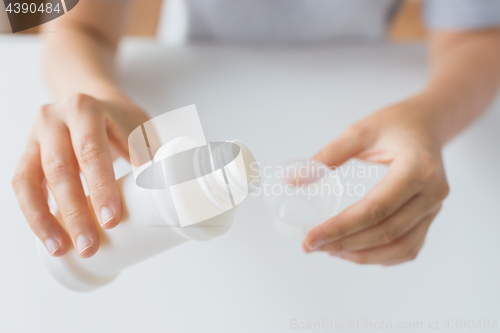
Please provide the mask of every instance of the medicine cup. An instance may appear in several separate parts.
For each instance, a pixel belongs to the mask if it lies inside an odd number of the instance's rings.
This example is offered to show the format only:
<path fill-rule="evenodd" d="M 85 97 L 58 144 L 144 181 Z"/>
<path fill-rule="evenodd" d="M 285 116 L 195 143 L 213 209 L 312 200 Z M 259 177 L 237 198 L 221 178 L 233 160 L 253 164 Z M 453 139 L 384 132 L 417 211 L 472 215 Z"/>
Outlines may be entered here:
<path fill-rule="evenodd" d="M 339 206 L 343 190 L 337 171 L 318 161 L 306 159 L 293 159 L 275 166 L 269 171 L 264 174 L 265 179 L 261 187 L 269 207 L 274 216 L 274 224 L 278 231 L 286 236 L 294 237 L 301 237 L 311 229 L 331 217 Z"/>

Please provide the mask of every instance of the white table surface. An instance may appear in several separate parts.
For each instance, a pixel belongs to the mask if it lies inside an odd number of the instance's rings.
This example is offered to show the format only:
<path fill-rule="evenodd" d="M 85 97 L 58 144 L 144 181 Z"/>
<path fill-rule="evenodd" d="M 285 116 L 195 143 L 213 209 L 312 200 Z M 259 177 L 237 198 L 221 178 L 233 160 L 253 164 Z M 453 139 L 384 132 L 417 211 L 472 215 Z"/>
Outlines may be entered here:
<path fill-rule="evenodd" d="M 0 332 L 270 332 L 313 331 L 293 329 L 293 323 L 331 321 L 342 324 L 362 320 L 393 325 L 421 322 L 425 331 L 429 322 L 438 320 L 440 330 L 449 331 L 444 326 L 447 319 L 500 320 L 500 192 L 500 103 L 450 144 L 444 152 L 451 193 L 430 229 L 425 246 L 414 262 L 394 267 L 360 266 L 321 254 L 304 255 L 298 240 L 285 238 L 275 229 L 262 197 L 250 197 L 239 209 L 233 228 L 225 235 L 209 243 L 190 242 L 126 270 L 110 285 L 91 293 L 76 293 L 63 288 L 45 272 L 36 255 L 33 235 L 19 210 L 10 185 L 10 178 L 38 106 L 52 101 L 40 69 L 40 42 L 34 37 L 0 37 L 0 111 L 2 115 L 0 181 Z M 417 92 L 424 85 L 427 74 L 424 48 L 419 45 L 379 46 L 344 46 L 335 48 L 262 50 L 207 47 L 170 49 L 145 40 L 134 40 L 125 42 L 120 57 L 120 83 L 151 115 L 196 103 L 208 141 L 238 138 L 245 142 L 264 165 L 272 165 L 294 157 L 308 157 L 336 136 L 348 125 L 381 107 Z M 356 201 L 359 197 L 343 198 L 342 208 Z M 368 179 L 364 184 L 371 187 L 376 180 Z"/>

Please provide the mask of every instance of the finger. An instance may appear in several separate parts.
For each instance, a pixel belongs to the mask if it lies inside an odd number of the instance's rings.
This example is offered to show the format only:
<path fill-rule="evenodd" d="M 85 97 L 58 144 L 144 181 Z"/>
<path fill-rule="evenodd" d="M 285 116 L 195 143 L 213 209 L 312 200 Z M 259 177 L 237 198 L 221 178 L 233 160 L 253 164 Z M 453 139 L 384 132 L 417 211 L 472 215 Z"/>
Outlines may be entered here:
<path fill-rule="evenodd" d="M 120 221 L 122 212 L 121 199 L 113 168 L 113 162 L 108 141 L 106 125 L 106 121 L 111 121 L 100 105 L 90 96 L 82 95 L 76 100 L 72 101 L 71 110 L 64 110 L 66 123 L 70 131 L 72 145 L 81 170 L 85 178 L 88 187 L 91 200 L 98 221 L 103 228 L 109 229 L 115 227 Z"/>
<path fill-rule="evenodd" d="M 404 259 L 402 260 L 397 260 L 391 261 L 381 264 L 383 266 L 393 266 L 401 264 L 409 260 Z M 420 251 L 424 244 L 425 239 L 421 241 L 421 242 L 417 247 L 416 251 L 417 253 Z"/>
<path fill-rule="evenodd" d="M 130 163 L 131 162 L 128 144 L 127 140 L 128 140 L 126 136 L 117 129 L 117 125 L 111 121 L 107 121 L 107 133 L 110 147 L 114 149 L 115 155 L 113 157 L 113 150 L 112 153 L 113 160 L 118 157 L 117 155 L 121 156 L 124 159 Z"/>
<path fill-rule="evenodd" d="M 345 252 L 338 253 L 337 256 L 350 261 L 361 264 L 384 264 L 398 261 L 401 262 L 409 261 L 415 259 L 421 247 L 423 241 L 430 225 L 437 213 L 433 213 L 425 218 L 409 233 L 392 243 L 378 247 L 361 251 Z"/>
<path fill-rule="evenodd" d="M 346 209 L 309 232 L 305 240 L 305 247 L 312 251 L 329 242 L 333 242 L 367 228 L 371 227 L 380 223 L 391 215 L 401 207 L 421 190 L 422 184 L 415 179 L 413 169 L 407 166 L 415 164 L 402 157 L 396 159 L 391 163 L 387 175 L 367 194 L 365 198 Z"/>
<path fill-rule="evenodd" d="M 420 194 L 414 197 L 401 208 L 383 222 L 379 224 L 334 242 L 328 243 L 318 248 L 318 250 L 329 252 L 354 251 L 371 248 L 378 246 L 389 244 L 403 236 L 415 227 L 417 223 L 421 221 L 425 216 L 439 208 L 431 197 Z"/>
<path fill-rule="evenodd" d="M 370 130 L 366 129 L 362 129 L 359 125 L 354 125 L 345 130 L 338 138 L 330 143 L 321 150 L 313 159 L 321 162 L 331 167 L 337 167 L 343 164 L 349 159 L 354 157 L 361 152 L 366 149 L 369 142 L 372 142 L 371 137 L 373 136 Z"/>
<path fill-rule="evenodd" d="M 144 161 L 138 165 L 141 165 L 149 161 L 150 157 L 148 153 L 143 157 L 141 153 L 143 153 L 141 148 L 139 152 L 134 150 L 136 146 L 133 139 L 129 148 L 129 135 L 136 127 L 148 121 L 149 119 L 148 115 L 134 105 L 126 103 L 125 105 L 112 101 L 102 101 L 108 115 L 109 114 L 114 121 L 107 123 L 107 129 L 109 141 L 110 144 L 122 157 L 130 162 L 134 161 Z M 161 147 L 161 141 L 152 128 L 148 128 L 148 141 L 153 147 L 158 146 L 154 143 L 159 142 Z M 133 111 L 124 116 L 124 110 Z M 130 155 L 134 155 L 135 159 L 130 159 Z M 128 152 L 131 147 L 132 151 Z"/>
<path fill-rule="evenodd" d="M 46 247 L 47 251 L 53 256 L 60 256 L 66 253 L 70 247 L 71 241 L 64 229 L 50 211 L 47 202 L 46 186 L 44 180 L 40 158 L 40 153 L 38 144 L 35 140 L 30 138 L 28 144 L 15 169 L 15 173 L 12 179 L 12 184 L 20 207 L 30 227 L 36 235 Z"/>
<path fill-rule="evenodd" d="M 84 258 L 92 256 L 97 250 L 99 246 L 99 238 L 95 223 L 88 206 L 86 197 L 84 193 L 79 175 L 79 170 L 76 158 L 73 151 L 69 134 L 67 129 L 63 123 L 57 120 L 50 120 L 47 118 L 38 122 L 44 129 L 38 133 L 40 145 L 42 165 L 47 183 L 55 199 L 62 217 L 65 225 L 72 239 L 75 248 L 79 256 Z"/>

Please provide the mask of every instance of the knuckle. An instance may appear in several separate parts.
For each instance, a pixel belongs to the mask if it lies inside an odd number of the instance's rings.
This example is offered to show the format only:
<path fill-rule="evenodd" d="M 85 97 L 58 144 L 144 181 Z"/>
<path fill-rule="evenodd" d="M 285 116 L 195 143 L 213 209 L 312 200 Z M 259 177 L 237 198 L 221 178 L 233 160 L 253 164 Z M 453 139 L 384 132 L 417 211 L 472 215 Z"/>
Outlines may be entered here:
<path fill-rule="evenodd" d="M 50 155 L 47 159 L 45 163 L 45 174 L 46 178 L 49 183 L 57 183 L 62 180 L 72 172 L 71 168 L 68 162 L 63 158 L 59 156 L 54 155 Z"/>
<path fill-rule="evenodd" d="M 84 136 L 79 143 L 77 151 L 77 155 L 79 162 L 84 163 L 88 163 L 96 160 L 100 158 L 104 154 L 104 150 L 94 141 L 88 136 Z"/>
<path fill-rule="evenodd" d="M 361 122 L 362 123 L 357 123 L 353 125 L 352 125 L 345 130 L 343 134 L 348 138 L 358 138 L 363 139 L 370 135 L 371 132 L 370 127 Z"/>
<path fill-rule="evenodd" d="M 94 98 L 88 95 L 80 93 L 74 93 L 69 99 L 69 104 L 71 108 L 72 111 L 76 111 L 77 112 L 82 110 L 86 110 L 95 102 Z"/>
<path fill-rule="evenodd" d="M 420 179 L 425 182 L 428 181 L 433 180 L 437 174 L 438 170 L 436 165 L 432 157 L 429 153 L 422 153 L 419 157 L 419 167 L 418 171 L 419 179 Z"/>
<path fill-rule="evenodd" d="M 408 261 L 409 260 L 413 260 L 417 256 L 419 249 L 419 247 L 413 247 L 406 244 L 405 244 L 403 245 L 402 245 L 400 253 L 401 254 L 401 258 Z"/>
<path fill-rule="evenodd" d="M 385 219 L 388 215 L 389 214 L 389 210 L 387 206 L 386 205 L 379 202 L 376 202 L 372 201 L 369 206 L 369 214 L 371 222 L 370 224 L 376 224 L 381 221 Z"/>
<path fill-rule="evenodd" d="M 357 125 L 353 125 L 351 126 L 350 126 L 343 131 L 342 136 L 346 137 L 347 138 L 353 138 L 357 136 L 358 134 L 358 132 Z"/>
<path fill-rule="evenodd" d="M 345 250 L 345 244 L 342 243 L 344 242 L 335 242 L 331 244 L 330 243 L 329 250 L 331 252 L 343 252 L 341 251 Z"/>
<path fill-rule="evenodd" d="M 35 230 L 41 228 L 43 225 L 44 218 L 40 212 L 36 211 L 26 216 L 26 221 L 27 219 L 28 224 L 31 228 Z"/>
<path fill-rule="evenodd" d="M 47 104 L 42 106 L 41 106 L 38 111 L 36 116 L 37 120 L 47 122 L 50 118 L 52 115 L 52 111 L 51 105 Z"/>
<path fill-rule="evenodd" d="M 332 228 L 333 234 L 336 240 L 337 239 L 342 238 L 347 235 L 347 231 L 345 227 L 340 223 L 338 223 Z"/>
<path fill-rule="evenodd" d="M 393 228 L 392 230 L 388 231 L 386 236 L 388 241 L 392 243 L 393 242 L 399 240 L 407 231 L 407 230 L 403 225 L 399 225 L 399 226 Z"/>
<path fill-rule="evenodd" d="M 416 252 L 414 253 L 409 256 L 407 261 L 412 261 L 416 259 L 418 255 L 418 252 Z"/>
<path fill-rule="evenodd" d="M 415 247 L 415 248 L 411 248 L 409 252 L 408 251 L 408 256 L 406 257 L 406 261 L 412 261 L 416 259 L 418 255 L 420 247 Z"/>
<path fill-rule="evenodd" d="M 26 183 L 28 176 L 27 172 L 24 170 L 19 170 L 15 172 L 11 179 L 11 184 L 15 191 L 19 189 Z"/>
<path fill-rule="evenodd" d="M 351 261 L 355 262 L 357 264 L 361 265 L 365 265 L 369 264 L 368 258 L 365 256 L 359 255 L 361 256 L 357 256 L 351 259 Z"/>
<path fill-rule="evenodd" d="M 442 203 L 440 203 L 433 209 L 435 210 L 431 210 L 432 214 L 430 217 L 430 218 L 434 219 L 434 218 L 438 213 L 441 209 L 442 207 Z"/>
<path fill-rule="evenodd" d="M 450 188 L 448 183 L 446 180 L 443 185 L 441 187 L 439 194 L 439 199 L 443 200 L 448 196 L 450 192 Z"/>
<path fill-rule="evenodd" d="M 90 193 L 103 193 L 106 188 L 105 181 L 100 179 L 93 179 L 92 181 L 87 183 L 87 186 Z"/>
<path fill-rule="evenodd" d="M 84 209 L 76 207 L 73 207 L 69 209 L 65 209 L 62 213 L 64 220 L 68 221 L 69 220 L 79 220 L 83 217 L 84 217 L 86 213 Z"/>
<path fill-rule="evenodd" d="M 399 235 L 399 231 L 397 230 L 387 230 L 389 231 L 385 231 L 381 236 L 381 240 L 382 244 L 388 244 L 392 242 L 397 239 Z"/>

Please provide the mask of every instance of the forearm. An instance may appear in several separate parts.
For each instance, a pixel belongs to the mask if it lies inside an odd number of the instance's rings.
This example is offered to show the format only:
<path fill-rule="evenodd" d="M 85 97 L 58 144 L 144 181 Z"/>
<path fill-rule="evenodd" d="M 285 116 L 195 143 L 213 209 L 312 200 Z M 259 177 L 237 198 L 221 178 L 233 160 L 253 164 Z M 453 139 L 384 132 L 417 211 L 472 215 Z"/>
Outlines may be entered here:
<path fill-rule="evenodd" d="M 50 86 L 57 99 L 66 98 L 76 93 L 88 94 L 96 98 L 108 99 L 123 96 L 116 84 L 114 74 L 114 61 L 117 45 L 123 32 L 127 7 L 123 6 L 118 7 L 112 4 L 96 4 L 97 2 L 89 1 L 76 8 L 80 10 L 75 16 L 54 21 L 42 26 L 47 33 L 42 34 L 44 43 L 44 69 Z M 92 15 L 99 16 L 99 13 L 108 13 L 114 9 L 113 15 L 118 15 L 117 19 L 112 17 L 107 21 L 115 21 L 106 25 L 97 22 L 102 21 L 99 17 L 91 19 L 87 18 Z"/>
<path fill-rule="evenodd" d="M 424 121 L 440 144 L 444 144 L 479 116 L 487 107 L 497 93 L 500 83 L 500 30 L 490 30 L 490 31 L 456 33 L 435 33 L 431 38 L 431 61 L 432 71 L 429 83 L 423 93 L 413 98 L 409 102 L 419 106 L 421 112 L 424 116 Z"/>
<path fill-rule="evenodd" d="M 92 38 L 87 34 L 81 31 L 75 29 L 54 34 L 47 34 L 44 38 L 45 42 L 44 57 L 44 69 L 50 86 L 57 99 L 65 98 L 75 93 L 84 93 L 94 96 L 98 98 L 104 95 L 117 93 L 118 89 L 115 84 L 112 72 L 114 52 L 113 48 Z"/>

